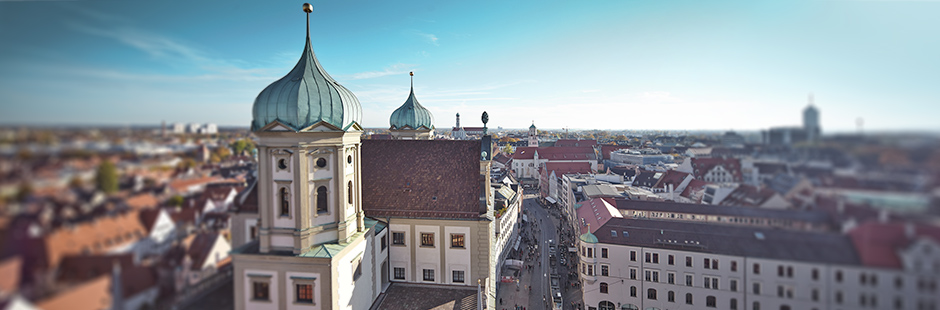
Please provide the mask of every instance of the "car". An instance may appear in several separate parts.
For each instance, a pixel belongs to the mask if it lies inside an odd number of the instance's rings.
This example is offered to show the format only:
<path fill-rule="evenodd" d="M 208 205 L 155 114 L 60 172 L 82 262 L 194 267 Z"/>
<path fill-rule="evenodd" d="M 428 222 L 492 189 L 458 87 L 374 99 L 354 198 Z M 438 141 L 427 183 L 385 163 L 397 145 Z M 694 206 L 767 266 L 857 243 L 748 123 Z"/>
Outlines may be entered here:
<path fill-rule="evenodd" d="M 561 257 L 560 257 L 559 261 L 561 265 L 566 265 L 566 260 L 563 256 Z"/>

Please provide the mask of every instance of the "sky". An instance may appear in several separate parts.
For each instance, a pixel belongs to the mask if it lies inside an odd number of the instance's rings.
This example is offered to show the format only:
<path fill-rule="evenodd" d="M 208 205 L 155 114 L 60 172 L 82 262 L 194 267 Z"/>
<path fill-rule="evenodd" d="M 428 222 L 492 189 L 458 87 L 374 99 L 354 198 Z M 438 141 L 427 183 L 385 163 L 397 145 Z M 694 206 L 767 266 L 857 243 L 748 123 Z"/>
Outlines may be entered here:
<path fill-rule="evenodd" d="M 409 71 L 414 71 L 415 95 L 433 114 L 437 128 L 451 128 L 460 112 L 463 126 L 481 126 L 480 113 L 488 111 L 491 127 L 526 128 L 534 122 L 540 128 L 663 130 L 756 130 L 777 126 L 798 126 L 812 92 L 824 132 L 855 132 L 861 119 L 865 131 L 940 131 L 940 0 L 765 0 L 472 1 L 315 1 L 309 28 L 315 54 L 326 71 L 355 94 L 363 106 L 363 127 L 389 127 L 388 117 L 409 95 Z M 288 73 L 302 53 L 306 28 L 301 1 L 0 1 L 0 125 L 156 125 L 161 122 L 214 123 L 224 126 L 249 126 L 254 98 L 269 84 Z"/>

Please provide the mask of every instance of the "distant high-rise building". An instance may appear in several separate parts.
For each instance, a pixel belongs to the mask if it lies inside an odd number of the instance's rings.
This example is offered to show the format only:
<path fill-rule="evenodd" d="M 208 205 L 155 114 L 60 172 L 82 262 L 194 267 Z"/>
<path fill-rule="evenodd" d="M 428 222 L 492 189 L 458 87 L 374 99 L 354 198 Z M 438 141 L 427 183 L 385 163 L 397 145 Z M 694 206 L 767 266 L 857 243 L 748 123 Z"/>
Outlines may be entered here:
<path fill-rule="evenodd" d="M 817 141 L 821 134 L 821 130 L 819 122 L 819 113 L 818 109 L 814 105 L 814 99 L 812 94 L 810 94 L 809 99 L 808 105 L 803 111 L 803 126 L 807 133 L 808 140 L 813 141 Z"/>

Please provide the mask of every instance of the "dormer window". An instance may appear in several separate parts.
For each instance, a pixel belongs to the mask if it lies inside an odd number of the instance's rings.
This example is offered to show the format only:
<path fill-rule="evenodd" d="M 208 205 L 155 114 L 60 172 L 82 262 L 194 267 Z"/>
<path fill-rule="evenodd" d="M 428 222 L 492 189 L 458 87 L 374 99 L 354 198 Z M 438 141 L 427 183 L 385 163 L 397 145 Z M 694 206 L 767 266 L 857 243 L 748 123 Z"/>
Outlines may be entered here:
<path fill-rule="evenodd" d="M 290 212 L 290 204 L 289 200 L 290 200 L 289 194 L 287 188 L 286 188 L 281 187 L 279 195 L 280 195 L 280 216 L 289 216 Z"/>

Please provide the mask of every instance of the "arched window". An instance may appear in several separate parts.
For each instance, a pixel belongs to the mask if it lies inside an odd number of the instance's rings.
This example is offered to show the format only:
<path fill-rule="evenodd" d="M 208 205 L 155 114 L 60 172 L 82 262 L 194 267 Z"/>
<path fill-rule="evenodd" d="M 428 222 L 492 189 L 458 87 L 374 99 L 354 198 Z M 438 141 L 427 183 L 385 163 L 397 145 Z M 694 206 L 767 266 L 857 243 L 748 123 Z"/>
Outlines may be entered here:
<path fill-rule="evenodd" d="M 630 296 L 633 297 L 637 297 L 637 287 L 635 286 L 631 286 L 630 289 Z"/>
<path fill-rule="evenodd" d="M 622 305 L 622 310 L 639 310 L 639 307 L 633 304 L 624 304 L 626 305 Z"/>
<path fill-rule="evenodd" d="M 716 297 L 712 296 L 707 296 L 706 299 L 706 307 L 710 307 L 712 308 L 716 307 Z"/>
<path fill-rule="evenodd" d="M 608 292 L 608 284 L 604 282 L 601 282 L 600 285 L 600 293 L 607 294 Z"/>
<path fill-rule="evenodd" d="M 347 185 L 348 200 L 347 200 L 349 204 L 352 204 L 353 202 L 353 185 L 352 181 L 349 181 Z"/>
<path fill-rule="evenodd" d="M 658 299 L 657 298 L 657 292 L 655 289 L 651 288 L 649 289 L 648 290 L 648 294 L 647 299 L 654 300 Z"/>
<path fill-rule="evenodd" d="M 668 291 L 667 296 L 667 301 L 670 302 L 675 302 L 675 292 L 673 291 Z"/>
<path fill-rule="evenodd" d="M 693 297 L 691 293 L 687 293 L 686 296 L 686 304 L 692 305 L 693 303 Z"/>
<path fill-rule="evenodd" d="M 612 302 L 608 301 L 601 301 L 598 306 L 599 310 L 616 310 L 615 306 Z"/>
<path fill-rule="evenodd" d="M 283 216 L 289 216 L 290 214 L 290 199 L 288 191 L 286 187 L 282 187 L 280 190 L 280 215 Z"/>
<path fill-rule="evenodd" d="M 327 190 L 326 186 L 320 186 L 317 190 L 317 198 L 316 203 L 317 213 L 324 213 L 328 212 L 327 203 Z"/>

